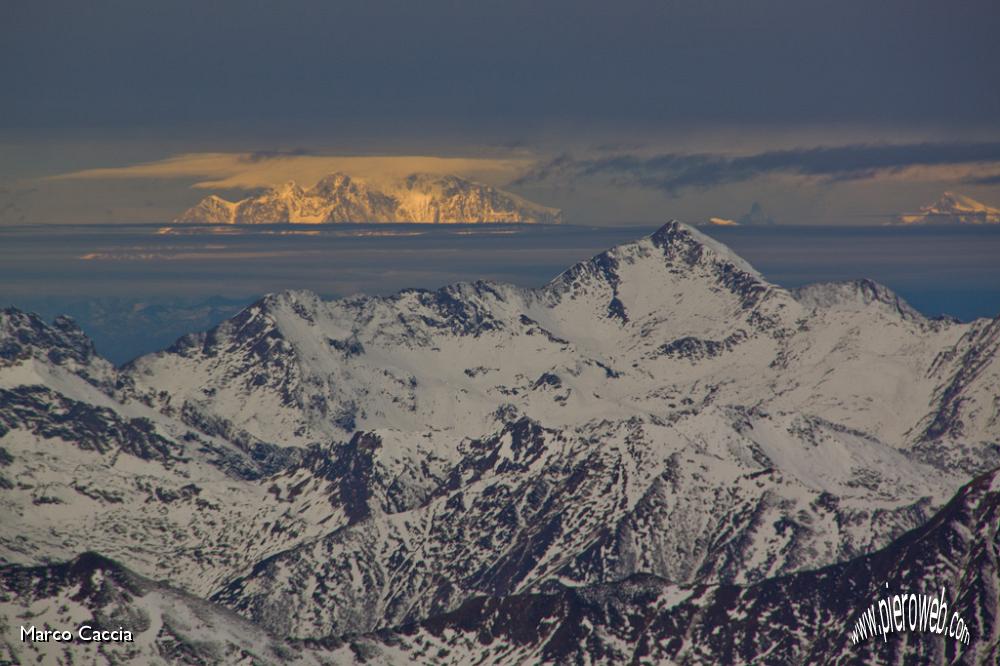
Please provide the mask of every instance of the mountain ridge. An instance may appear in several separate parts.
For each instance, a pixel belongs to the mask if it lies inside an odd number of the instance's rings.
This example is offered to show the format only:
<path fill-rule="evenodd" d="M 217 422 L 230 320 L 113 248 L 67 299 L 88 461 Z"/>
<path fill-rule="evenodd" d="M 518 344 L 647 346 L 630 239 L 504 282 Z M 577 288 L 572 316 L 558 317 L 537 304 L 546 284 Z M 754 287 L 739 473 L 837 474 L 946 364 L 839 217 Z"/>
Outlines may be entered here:
<path fill-rule="evenodd" d="M 377 186 L 340 172 L 327 175 L 308 190 L 291 181 L 270 189 L 259 195 L 232 202 L 212 194 L 180 215 L 174 222 L 181 224 L 265 224 L 280 223 L 309 224 L 406 222 L 411 223 L 561 223 L 561 211 L 536 204 L 503 190 L 455 176 L 412 174 L 404 179 Z"/>

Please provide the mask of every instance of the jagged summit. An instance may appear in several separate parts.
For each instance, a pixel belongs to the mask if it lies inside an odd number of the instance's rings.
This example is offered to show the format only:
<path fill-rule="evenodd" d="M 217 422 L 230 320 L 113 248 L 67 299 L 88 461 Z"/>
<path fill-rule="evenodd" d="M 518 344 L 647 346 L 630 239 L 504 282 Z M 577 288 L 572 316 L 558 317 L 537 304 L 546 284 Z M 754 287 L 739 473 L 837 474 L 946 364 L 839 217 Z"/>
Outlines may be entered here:
<path fill-rule="evenodd" d="M 710 251 L 721 262 L 730 264 L 737 269 L 747 273 L 758 279 L 763 280 L 761 274 L 748 262 L 733 251 L 729 247 L 705 234 L 692 226 L 676 220 L 671 220 L 654 233 L 651 237 L 655 242 L 664 243 L 684 243 L 690 246 L 697 245 Z"/>
<path fill-rule="evenodd" d="M 25 312 L 9 306 L 0 312 L 0 368 L 17 365 L 29 360 L 61 368 L 83 377 L 93 383 L 105 382 L 112 372 L 113 366 L 98 355 L 92 342 L 71 317 L 63 315 L 56 317 L 50 325 L 36 314 Z"/>
<path fill-rule="evenodd" d="M 349 175 L 342 172 L 334 172 L 322 178 L 309 190 L 309 193 L 316 196 L 330 196 L 342 191 L 357 187 L 356 183 Z"/>
<path fill-rule="evenodd" d="M 919 213 L 907 213 L 897 216 L 895 221 L 899 224 L 909 225 L 922 224 L 940 224 L 985 225 L 1000 224 L 1000 210 L 975 200 L 967 196 L 952 192 L 945 192 L 938 200 L 931 204 L 921 207 Z"/>
<path fill-rule="evenodd" d="M 744 273 L 750 278 L 765 283 L 763 276 L 751 265 L 727 246 L 697 230 L 692 226 L 673 218 L 651 234 L 640 240 L 621 244 L 569 268 L 553 280 L 551 284 L 556 285 L 570 281 L 578 274 L 596 270 L 608 276 L 622 261 L 632 266 L 645 264 L 652 266 L 670 265 L 673 270 L 691 269 L 697 266 L 712 266 Z M 617 281 L 617 277 L 608 277 L 613 281 Z"/>
<path fill-rule="evenodd" d="M 256 196 L 233 202 L 211 195 L 178 217 L 176 223 L 237 224 L 297 223 L 304 224 L 386 222 L 447 223 L 557 223 L 561 221 L 560 210 L 539 205 L 502 190 L 455 176 L 413 174 L 402 180 L 378 186 L 336 171 L 326 176 L 308 190 L 290 181 Z"/>

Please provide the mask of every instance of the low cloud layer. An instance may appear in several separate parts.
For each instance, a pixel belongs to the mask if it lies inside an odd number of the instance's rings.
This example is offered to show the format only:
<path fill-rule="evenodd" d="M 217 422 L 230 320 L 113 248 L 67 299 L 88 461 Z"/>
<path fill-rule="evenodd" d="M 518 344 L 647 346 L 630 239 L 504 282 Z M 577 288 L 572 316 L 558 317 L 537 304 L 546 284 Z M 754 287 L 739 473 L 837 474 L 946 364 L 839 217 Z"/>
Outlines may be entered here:
<path fill-rule="evenodd" d="M 419 156 L 346 156 L 314 155 L 301 149 L 292 151 L 261 151 L 246 153 L 186 153 L 147 163 L 118 167 L 89 169 L 51 176 L 48 181 L 141 179 L 193 179 L 195 188 L 210 189 L 252 189 L 271 186 L 291 180 L 310 186 L 329 173 L 342 172 L 358 177 L 376 180 L 400 178 L 413 173 L 452 174 L 489 181 L 507 181 L 524 170 L 531 162 L 520 159 L 467 158 Z"/>
<path fill-rule="evenodd" d="M 515 185 L 549 182 L 570 182 L 590 178 L 607 178 L 618 184 L 659 190 L 674 196 L 684 188 L 707 188 L 743 182 L 762 177 L 789 177 L 831 182 L 872 180 L 882 178 L 924 180 L 976 180 L 980 182 L 991 182 L 1000 177 L 1000 142 L 951 142 L 947 143 L 873 144 L 855 144 L 765 151 L 747 155 L 729 155 L 718 153 L 665 153 L 653 155 L 623 154 L 584 158 L 563 155 L 541 164 L 514 180 Z"/>
<path fill-rule="evenodd" d="M 369 156 L 316 154 L 306 149 L 229 152 L 184 152 L 167 158 L 107 168 L 84 169 L 11 184 L 16 188 L 38 187 L 44 194 L 16 200 L 17 208 L 3 208 L 11 197 L 0 194 L 0 224 L 106 222 L 165 223 L 196 203 L 207 189 L 231 199 L 243 197 L 233 190 L 251 191 L 293 180 L 308 188 L 328 173 L 342 171 L 378 186 L 413 173 L 453 174 L 508 189 L 533 201 L 563 209 L 570 224 L 617 225 L 676 217 L 700 221 L 715 216 L 739 221 L 754 201 L 762 201 L 767 211 L 758 224 L 772 216 L 780 224 L 880 224 L 894 219 L 898 211 L 915 211 L 947 190 L 957 191 L 993 205 L 1000 200 L 1000 141 L 959 141 L 874 143 L 855 136 L 831 144 L 801 148 L 772 141 L 737 142 L 691 143 L 705 147 L 683 150 L 622 144 L 596 149 L 577 148 L 554 157 L 543 148 L 495 154 L 470 147 L 465 153 L 487 157 L 437 157 L 397 153 Z M 712 146 L 741 145 L 740 153 Z M 797 137 L 806 147 L 816 139 Z"/>

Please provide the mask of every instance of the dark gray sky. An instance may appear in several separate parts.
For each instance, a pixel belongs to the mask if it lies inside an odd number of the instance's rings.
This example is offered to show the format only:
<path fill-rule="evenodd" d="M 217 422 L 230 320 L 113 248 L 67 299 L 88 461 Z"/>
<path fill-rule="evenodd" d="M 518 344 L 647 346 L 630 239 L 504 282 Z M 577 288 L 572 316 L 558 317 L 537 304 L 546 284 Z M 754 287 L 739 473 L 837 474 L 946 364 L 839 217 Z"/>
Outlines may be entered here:
<path fill-rule="evenodd" d="M 204 194 L 190 187 L 210 174 L 166 178 L 42 181 L 45 177 L 88 169 L 128 166 L 193 153 L 304 149 L 320 155 L 366 154 L 522 158 L 542 167 L 563 159 L 560 179 L 532 179 L 516 173 L 500 181 L 543 202 L 564 207 L 574 221 L 589 223 L 741 215 L 757 200 L 781 222 L 842 222 L 916 208 L 949 188 L 1000 205 L 1000 7 L 994 0 L 853 2 L 771 1 L 684 2 L 438 1 L 293 2 L 174 0 L 167 2 L 6 0 L 0 27 L 0 211 L 0 223 L 163 219 Z M 818 158 L 836 160 L 837 173 L 815 172 Z M 667 161 L 681 171 L 663 173 Z"/>
<path fill-rule="evenodd" d="M 383 121 L 430 124 L 432 128 L 494 129 L 511 135 L 566 121 L 585 125 L 662 127 L 664 123 L 857 123 L 865 125 L 997 125 L 1000 114 L 1000 12 L 995 2 L 898 0 L 883 2 L 760 1 L 748 2 L 437 1 L 293 2 L 172 0 L 168 2 L 7 0 L 0 69 L 7 89 L 3 123 L 9 127 L 63 128 L 136 126 L 163 129 L 197 128 L 206 122 L 257 128 L 293 124 L 321 131 L 340 121 L 377 130 Z"/>

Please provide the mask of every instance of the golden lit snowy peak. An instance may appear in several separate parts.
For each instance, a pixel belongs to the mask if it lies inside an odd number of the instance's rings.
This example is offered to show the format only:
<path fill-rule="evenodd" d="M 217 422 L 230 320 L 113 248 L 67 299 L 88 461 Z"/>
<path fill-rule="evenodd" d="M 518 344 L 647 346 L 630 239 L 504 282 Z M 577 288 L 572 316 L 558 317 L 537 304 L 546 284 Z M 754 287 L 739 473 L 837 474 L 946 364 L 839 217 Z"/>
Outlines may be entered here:
<path fill-rule="evenodd" d="M 974 225 L 989 224 L 1000 224 L 1000 210 L 977 201 L 967 196 L 951 192 L 945 192 L 940 199 L 929 205 L 921 207 L 920 212 L 913 214 L 901 214 L 896 218 L 896 222 L 902 224 L 970 224 Z"/>
<path fill-rule="evenodd" d="M 323 178 L 308 191 L 291 181 L 261 194 L 232 203 L 213 194 L 183 213 L 175 222 L 203 224 L 244 224 L 297 223 L 308 224 L 381 222 L 452 223 L 560 223 L 561 211 L 534 203 L 494 187 L 453 176 L 414 174 L 400 181 L 378 186 L 342 173 L 333 173 Z"/>

